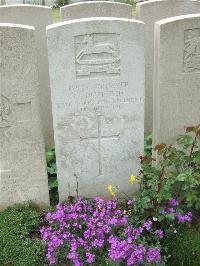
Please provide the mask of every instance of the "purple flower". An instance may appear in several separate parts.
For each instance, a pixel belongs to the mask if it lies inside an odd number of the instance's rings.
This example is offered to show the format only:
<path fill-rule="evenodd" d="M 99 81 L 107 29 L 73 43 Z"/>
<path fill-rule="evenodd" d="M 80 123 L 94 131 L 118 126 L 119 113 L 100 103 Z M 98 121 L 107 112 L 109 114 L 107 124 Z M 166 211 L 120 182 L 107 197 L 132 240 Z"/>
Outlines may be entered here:
<path fill-rule="evenodd" d="M 91 253 L 87 252 L 86 255 L 86 259 L 89 264 L 93 263 L 95 259 L 95 255 Z"/>
<path fill-rule="evenodd" d="M 152 224 L 152 221 L 149 220 L 145 222 L 143 226 L 144 229 L 145 227 L 147 231 L 151 230 L 153 222 Z"/>
<path fill-rule="evenodd" d="M 176 210 L 173 208 L 167 208 L 166 211 L 166 213 L 170 214 L 175 213 L 176 213 Z"/>
<path fill-rule="evenodd" d="M 128 200 L 127 205 L 129 206 L 134 204 L 134 200 Z"/>
<path fill-rule="evenodd" d="M 144 229 L 150 230 L 152 226 L 152 221 L 149 220 L 145 222 L 143 226 L 135 227 L 129 224 L 128 216 L 122 210 L 117 208 L 117 200 L 115 199 L 107 202 L 100 198 L 97 198 L 93 201 L 82 199 L 78 199 L 76 203 L 72 204 L 58 204 L 55 211 L 47 213 L 45 219 L 47 225 L 40 229 L 41 239 L 47 243 L 47 251 L 46 256 L 49 264 L 59 264 L 59 253 L 66 250 L 66 244 L 69 248 L 68 252 L 66 256 L 70 263 L 76 266 L 81 266 L 87 264 L 93 264 L 95 261 L 95 254 L 100 254 L 102 250 L 106 250 L 106 256 L 112 260 L 122 262 L 128 265 L 139 264 L 143 263 L 146 256 L 146 247 L 137 243 L 139 241 L 143 240 L 141 235 Z M 133 200 L 127 203 L 129 204 L 133 204 Z M 191 217 L 188 213 L 187 220 Z M 161 235 L 161 232 L 156 234 Z"/>
<path fill-rule="evenodd" d="M 192 214 L 190 211 L 189 213 L 185 215 L 181 215 L 179 214 L 177 215 L 178 221 L 178 223 L 181 223 L 190 222 L 188 223 L 192 222 Z"/>
<path fill-rule="evenodd" d="M 161 239 L 164 238 L 164 234 L 163 230 L 159 229 L 155 231 L 156 236 Z"/>
<path fill-rule="evenodd" d="M 149 248 L 147 252 L 147 259 L 148 263 L 157 263 L 159 262 L 161 258 L 160 249 L 158 248 Z"/>
<path fill-rule="evenodd" d="M 170 198 L 169 205 L 173 207 L 175 206 L 178 206 L 179 204 L 178 200 L 177 200 L 173 198 L 171 200 Z"/>
<path fill-rule="evenodd" d="M 127 261 L 127 265 L 131 265 L 140 264 L 143 262 L 145 253 L 146 251 L 145 247 L 142 245 L 138 245 L 140 246 L 135 246 L 130 256 Z"/>
<path fill-rule="evenodd" d="M 99 247 L 103 247 L 104 241 L 105 240 L 101 240 L 95 239 L 92 244 L 92 246 L 98 248 Z"/>
<path fill-rule="evenodd" d="M 135 229 L 134 230 L 133 232 L 136 237 L 141 235 L 142 231 L 143 233 L 143 228 L 141 227 L 139 227 Z"/>

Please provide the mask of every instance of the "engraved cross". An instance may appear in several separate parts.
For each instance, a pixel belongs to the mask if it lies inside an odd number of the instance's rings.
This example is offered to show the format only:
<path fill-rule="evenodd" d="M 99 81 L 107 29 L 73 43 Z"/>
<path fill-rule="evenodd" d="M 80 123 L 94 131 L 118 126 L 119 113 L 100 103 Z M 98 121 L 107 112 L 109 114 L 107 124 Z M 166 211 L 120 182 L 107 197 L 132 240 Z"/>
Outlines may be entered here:
<path fill-rule="evenodd" d="M 102 139 L 118 139 L 120 135 L 120 133 L 118 133 L 114 135 L 102 135 L 102 122 L 100 114 L 98 117 L 97 123 L 98 121 L 98 133 L 97 137 L 80 137 L 81 141 L 87 140 L 90 141 L 98 141 L 98 154 L 99 170 L 99 176 L 101 176 L 103 171 L 102 168 L 102 150 L 101 145 Z"/>

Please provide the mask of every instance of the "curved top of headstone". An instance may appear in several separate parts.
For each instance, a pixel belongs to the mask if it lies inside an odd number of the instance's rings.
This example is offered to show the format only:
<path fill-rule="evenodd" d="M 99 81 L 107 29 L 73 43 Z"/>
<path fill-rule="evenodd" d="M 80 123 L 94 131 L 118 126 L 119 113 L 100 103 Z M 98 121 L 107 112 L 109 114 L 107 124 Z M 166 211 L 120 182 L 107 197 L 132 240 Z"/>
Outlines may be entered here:
<path fill-rule="evenodd" d="M 24 7 L 22 8 L 27 8 L 42 9 L 47 9 L 52 10 L 52 8 L 50 7 L 38 5 L 24 4 L 14 4 L 12 5 L 5 5 L 0 7 L 6 9 L 21 7 L 20 8 Z"/>
<path fill-rule="evenodd" d="M 156 4 L 154 5 L 158 5 L 160 1 L 160 5 L 161 4 L 168 2 L 180 3 L 183 4 L 185 2 L 198 2 L 198 0 L 148 0 L 150 1 L 145 1 L 137 3 L 137 5 L 138 7 L 143 6 L 141 7 L 146 7 Z"/>
<path fill-rule="evenodd" d="M 128 22 L 132 23 L 145 24 L 144 22 L 138 20 L 125 18 L 109 17 L 93 17 L 91 18 L 85 18 L 77 19 L 66 21 L 61 22 L 52 24 L 47 26 L 46 29 L 49 30 L 60 27 L 67 25 L 71 25 L 72 24 L 88 22 L 93 21 L 101 22 L 102 21 L 115 21 Z"/>
<path fill-rule="evenodd" d="M 115 17 L 128 18 L 132 18 L 132 6 L 128 4 L 114 2 L 106 1 L 90 1 L 86 2 L 82 2 L 64 6 L 60 8 L 61 20 L 62 21 L 76 19 L 82 18 L 97 17 Z"/>
<path fill-rule="evenodd" d="M 20 4 L 16 4 L 18 5 L 8 5 L 0 6 L 0 21 L 5 18 L 7 21 L 9 16 L 9 22 L 15 21 L 16 17 L 19 19 L 20 17 L 20 23 L 25 24 L 27 24 L 27 18 L 28 20 L 30 16 L 32 19 L 30 20 L 31 25 L 33 24 L 31 21 L 35 21 L 34 25 L 35 24 L 40 25 L 40 21 L 42 21 L 35 15 L 39 13 L 37 12 L 40 12 L 40 16 L 44 16 L 45 15 L 42 20 L 47 22 L 47 24 L 51 24 L 52 22 L 52 9 L 49 7 L 38 5 Z M 34 14 L 32 13 L 33 11 L 34 13 Z M 40 26 L 43 27 L 43 25 Z"/>
<path fill-rule="evenodd" d="M 17 28 L 21 28 L 29 30 L 35 30 L 34 27 L 26 25 L 19 24 L 9 23 L 0 23 L 0 27 L 2 28 L 3 27 L 8 27 Z"/>
<path fill-rule="evenodd" d="M 169 18 L 160 20 L 155 22 L 155 25 L 158 25 L 156 24 L 160 25 L 172 23 L 185 20 L 192 20 L 198 18 L 200 18 L 200 14 L 189 14 L 187 15 L 182 15 Z"/>

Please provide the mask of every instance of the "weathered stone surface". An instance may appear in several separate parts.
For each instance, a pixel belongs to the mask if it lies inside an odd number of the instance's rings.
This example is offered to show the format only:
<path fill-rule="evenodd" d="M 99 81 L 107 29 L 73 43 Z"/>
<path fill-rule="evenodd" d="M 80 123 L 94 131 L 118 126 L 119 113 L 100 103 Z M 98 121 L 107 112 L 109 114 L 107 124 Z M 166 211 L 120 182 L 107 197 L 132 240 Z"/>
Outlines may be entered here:
<path fill-rule="evenodd" d="M 46 146 L 54 144 L 53 135 L 53 129 L 52 114 L 51 105 L 50 86 L 49 82 L 48 61 L 47 51 L 46 36 L 46 26 L 52 23 L 52 19 L 51 8 L 47 7 L 38 6 L 30 5 L 14 5 L 12 6 L 6 6 L 0 7 L 0 22 L 5 23 L 13 23 L 29 25 L 35 27 L 36 33 L 37 57 L 39 69 L 39 79 L 40 89 L 39 93 L 40 99 L 40 111 L 42 122 L 43 132 L 45 139 Z"/>
<path fill-rule="evenodd" d="M 73 4 L 81 2 L 86 2 L 88 0 L 80 0 L 82 1 L 78 0 L 68 0 L 68 4 Z"/>
<path fill-rule="evenodd" d="M 127 4 L 113 2 L 105 1 L 90 1 L 88 2 L 83 2 L 65 6 L 60 8 L 61 16 L 61 21 L 65 21 L 73 19 L 87 18 L 94 17 L 115 17 L 128 18 L 132 18 L 132 6 Z"/>
<path fill-rule="evenodd" d="M 42 206 L 49 204 L 49 198 L 47 177 L 43 137 L 39 112 L 38 89 L 38 75 L 36 57 L 34 28 L 26 26 L 10 24 L 0 24 L 0 117 L 0 210 L 12 204 L 30 200 Z"/>
<path fill-rule="evenodd" d="M 184 126 L 198 125 L 200 122 L 200 60 L 200 15 L 194 15 L 181 16 L 159 21 L 155 25 L 155 64 L 154 87 L 154 128 L 153 133 L 154 139 L 154 143 L 166 142 L 169 143 L 174 143 L 178 134 L 184 133 Z"/>
<path fill-rule="evenodd" d="M 111 184 L 128 193 L 133 192 L 128 180 L 131 173 L 137 174 L 139 167 L 138 156 L 143 153 L 144 121 L 143 111 L 144 107 L 144 51 L 143 36 L 144 26 L 141 22 L 127 19 L 107 18 L 92 18 L 60 23 L 54 26 L 47 27 L 48 45 L 50 65 L 50 77 L 51 83 L 55 138 L 60 200 L 64 200 L 68 194 L 76 195 L 76 176 L 78 180 L 79 195 L 90 197 L 97 196 L 107 196 L 107 185 Z"/>
<path fill-rule="evenodd" d="M 45 6 L 51 7 L 54 6 L 55 2 L 54 0 L 45 0 Z"/>
<path fill-rule="evenodd" d="M 5 0 L 5 4 L 8 5 L 22 4 L 23 4 L 23 0 Z"/>
<path fill-rule="evenodd" d="M 146 61 L 145 71 L 146 75 L 145 80 L 145 124 L 145 131 L 147 132 L 152 131 L 153 119 L 153 73 L 154 51 L 154 23 L 159 20 L 175 16 L 193 13 L 200 13 L 200 1 L 182 0 L 153 0 L 137 4 L 136 8 L 137 18 L 145 23 L 145 63 Z"/>
<path fill-rule="evenodd" d="M 25 4 L 36 5 L 42 5 L 42 0 L 25 0 Z"/>

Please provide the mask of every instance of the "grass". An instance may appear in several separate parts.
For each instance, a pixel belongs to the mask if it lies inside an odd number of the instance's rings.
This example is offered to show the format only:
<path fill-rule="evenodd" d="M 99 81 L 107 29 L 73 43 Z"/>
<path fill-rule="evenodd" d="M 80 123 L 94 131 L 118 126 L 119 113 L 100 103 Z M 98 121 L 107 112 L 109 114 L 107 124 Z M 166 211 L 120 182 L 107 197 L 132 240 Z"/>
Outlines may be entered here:
<path fill-rule="evenodd" d="M 47 265 L 45 262 L 45 246 L 41 241 L 39 237 L 39 229 L 43 221 L 42 219 L 42 215 L 37 209 L 34 205 L 29 204 L 23 205 L 21 204 L 10 207 L 5 210 L 0 212 L 0 266 L 41 266 Z"/>
<path fill-rule="evenodd" d="M 196 227 L 192 227 L 188 229 L 183 230 L 183 232 L 179 233 L 175 238 L 174 236 L 173 241 L 170 242 L 168 246 L 171 257 L 167 265 L 170 266 L 195 266 L 200 265 L 200 232 L 199 225 Z"/>
<path fill-rule="evenodd" d="M 60 9 L 59 8 L 55 8 L 52 10 L 53 18 L 53 23 L 61 22 L 60 21 Z M 137 17 L 136 16 L 136 6 L 134 3 L 133 8 L 133 18 Z"/>

